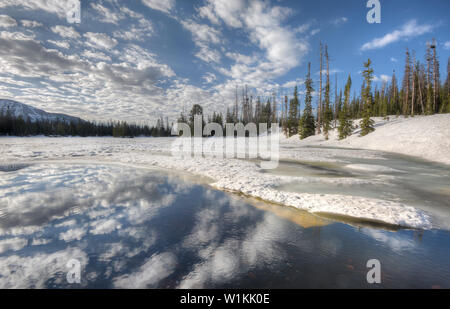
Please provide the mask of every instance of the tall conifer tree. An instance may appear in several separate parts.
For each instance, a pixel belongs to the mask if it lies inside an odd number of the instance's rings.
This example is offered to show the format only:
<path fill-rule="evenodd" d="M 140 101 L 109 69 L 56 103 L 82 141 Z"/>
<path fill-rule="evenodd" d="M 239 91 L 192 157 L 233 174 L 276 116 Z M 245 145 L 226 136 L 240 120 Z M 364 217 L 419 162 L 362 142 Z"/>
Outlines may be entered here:
<path fill-rule="evenodd" d="M 305 108 L 302 116 L 299 123 L 299 131 L 300 139 L 304 139 L 315 134 L 315 122 L 314 117 L 312 111 L 312 94 L 314 90 L 313 87 L 313 81 L 311 77 L 311 62 L 308 65 L 308 73 L 305 82 L 306 91 L 305 96 Z"/>
<path fill-rule="evenodd" d="M 350 118 L 349 103 L 350 105 L 350 94 L 352 82 L 350 75 L 349 76 L 345 87 L 344 96 L 344 105 L 339 115 L 339 125 L 338 129 L 339 133 L 339 139 L 344 139 L 352 134 L 352 128 L 353 130 L 352 122 Z"/>
<path fill-rule="evenodd" d="M 375 130 L 373 126 L 375 122 L 371 118 L 372 99 L 371 92 L 371 87 L 373 76 L 374 71 L 371 67 L 371 61 L 370 59 L 364 64 L 365 70 L 363 71 L 364 81 L 365 86 L 364 86 L 362 94 L 363 104 L 363 118 L 360 123 L 361 129 L 361 136 L 364 136 L 374 131 Z"/>

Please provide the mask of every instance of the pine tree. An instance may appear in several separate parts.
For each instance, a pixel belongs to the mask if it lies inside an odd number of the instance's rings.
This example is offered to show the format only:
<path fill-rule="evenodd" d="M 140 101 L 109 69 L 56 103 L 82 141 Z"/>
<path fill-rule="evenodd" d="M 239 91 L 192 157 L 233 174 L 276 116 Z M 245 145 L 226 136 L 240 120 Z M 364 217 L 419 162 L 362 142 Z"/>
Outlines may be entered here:
<path fill-rule="evenodd" d="M 386 121 L 388 114 L 388 103 L 387 86 L 387 82 L 384 82 L 382 88 L 381 107 L 381 115 Z"/>
<path fill-rule="evenodd" d="M 432 43 L 431 48 L 433 51 L 433 103 L 433 109 L 435 113 L 439 113 L 440 99 L 439 95 L 441 83 L 440 78 L 439 60 L 437 57 L 437 44 L 435 39 L 433 39 L 433 45 Z"/>
<path fill-rule="evenodd" d="M 305 96 L 305 108 L 302 116 L 299 123 L 299 131 L 300 139 L 304 139 L 315 134 L 315 122 L 314 117 L 312 111 L 312 94 L 314 90 L 313 87 L 313 81 L 311 77 L 311 62 L 308 65 L 308 73 L 305 82 L 306 91 Z"/>
<path fill-rule="evenodd" d="M 298 133 L 298 125 L 299 121 L 298 116 L 299 105 L 298 94 L 298 90 L 297 85 L 294 89 L 294 97 L 290 102 L 289 110 L 288 127 L 288 131 L 289 137 L 294 135 Z"/>
<path fill-rule="evenodd" d="M 230 124 L 234 122 L 234 121 L 233 117 L 234 118 L 232 113 L 231 113 L 229 108 L 227 108 L 226 115 L 226 123 L 230 123 Z"/>
<path fill-rule="evenodd" d="M 433 51 L 433 112 L 436 113 L 439 111 L 439 100 L 440 76 L 439 61 L 437 58 L 437 44 L 435 39 L 433 39 L 433 44 L 432 42 L 431 48 Z"/>
<path fill-rule="evenodd" d="M 417 81 L 418 85 L 417 85 L 419 93 L 419 100 L 421 108 L 421 113 L 424 114 L 426 113 L 426 110 L 424 102 L 424 97 L 423 95 L 424 91 L 423 86 L 425 83 L 425 70 L 421 65 L 419 61 L 417 61 L 416 64 L 417 77 Z"/>
<path fill-rule="evenodd" d="M 258 123 L 263 123 L 262 119 L 262 109 L 261 100 L 259 96 L 257 98 L 256 104 L 254 117 L 255 121 L 255 123 L 260 124 Z"/>
<path fill-rule="evenodd" d="M 374 70 L 370 67 L 371 63 L 371 59 L 367 59 L 369 60 L 364 64 L 365 69 L 363 72 L 365 86 L 362 93 L 362 97 L 364 106 L 363 118 L 360 123 L 361 129 L 361 136 L 364 136 L 376 130 L 373 128 L 374 122 L 371 118 L 371 110 L 372 102 L 371 91 L 371 87 L 373 76 Z"/>
<path fill-rule="evenodd" d="M 344 96 L 344 104 L 343 108 L 340 112 L 339 117 L 339 125 L 338 129 L 339 133 L 339 138 L 340 140 L 344 139 L 352 134 L 353 127 L 352 124 L 349 113 L 350 95 L 351 88 L 352 82 L 350 75 L 349 76 L 345 87 Z"/>
<path fill-rule="evenodd" d="M 272 119 L 272 112 L 270 99 L 268 99 L 266 103 L 263 107 L 262 112 L 262 123 L 267 123 L 269 127 Z"/>
<path fill-rule="evenodd" d="M 193 135 L 194 133 L 194 126 L 195 116 L 198 115 L 202 117 L 202 131 L 205 124 L 203 113 L 203 108 L 198 104 L 194 104 L 190 112 L 189 119 L 189 126 L 191 127 L 191 131 Z M 164 122 L 161 118 L 159 132 L 163 131 L 164 126 Z"/>
<path fill-rule="evenodd" d="M 395 73 L 395 69 L 393 72 L 392 80 L 391 78 L 391 84 L 389 92 L 389 105 L 391 109 L 387 112 L 391 114 L 396 113 L 397 113 L 399 106 L 398 98 L 399 98 L 397 81 Z"/>
<path fill-rule="evenodd" d="M 271 123 L 277 123 L 278 121 L 278 110 L 277 105 L 276 96 L 275 92 L 273 92 L 272 97 L 272 114 Z"/>
<path fill-rule="evenodd" d="M 426 83 L 426 115 L 431 115 L 434 113 L 433 110 L 433 95 L 432 74 L 432 63 L 433 59 L 431 55 L 431 44 L 427 43 L 426 60 L 427 64 Z"/>

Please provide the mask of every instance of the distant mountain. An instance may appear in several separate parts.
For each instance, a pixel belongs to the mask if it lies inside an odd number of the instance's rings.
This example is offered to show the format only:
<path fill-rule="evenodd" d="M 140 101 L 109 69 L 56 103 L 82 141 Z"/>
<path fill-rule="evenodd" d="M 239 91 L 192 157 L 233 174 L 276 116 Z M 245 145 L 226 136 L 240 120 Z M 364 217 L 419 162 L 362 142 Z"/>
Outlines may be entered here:
<path fill-rule="evenodd" d="M 10 115 L 16 118 L 20 117 L 25 120 L 30 120 L 31 122 L 42 121 L 55 121 L 76 122 L 83 121 L 82 119 L 75 117 L 63 114 L 49 113 L 43 110 L 35 108 L 25 104 L 17 102 L 18 101 L 0 99 L 0 113 L 6 114 L 9 110 Z"/>

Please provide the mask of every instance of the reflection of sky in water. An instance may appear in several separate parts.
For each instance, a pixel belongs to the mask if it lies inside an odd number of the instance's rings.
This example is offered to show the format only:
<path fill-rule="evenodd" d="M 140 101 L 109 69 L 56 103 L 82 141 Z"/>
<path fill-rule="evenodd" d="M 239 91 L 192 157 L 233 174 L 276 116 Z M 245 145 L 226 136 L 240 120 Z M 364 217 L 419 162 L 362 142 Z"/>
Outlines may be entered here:
<path fill-rule="evenodd" d="M 383 287 L 450 287 L 450 236 L 447 232 L 433 231 L 421 233 L 410 231 L 391 232 L 365 228 L 359 230 L 347 225 L 330 223 L 299 211 L 244 199 L 198 185 L 179 175 L 168 175 L 152 170 L 139 170 L 115 166 L 81 166 L 48 165 L 27 167 L 21 170 L 0 174 L 0 287 L 58 287 L 217 288 L 369 287 L 366 282 L 366 261 L 373 258 L 380 259 L 383 269 Z M 78 259 L 83 266 L 81 286 L 66 284 L 66 263 L 71 259 Z"/>

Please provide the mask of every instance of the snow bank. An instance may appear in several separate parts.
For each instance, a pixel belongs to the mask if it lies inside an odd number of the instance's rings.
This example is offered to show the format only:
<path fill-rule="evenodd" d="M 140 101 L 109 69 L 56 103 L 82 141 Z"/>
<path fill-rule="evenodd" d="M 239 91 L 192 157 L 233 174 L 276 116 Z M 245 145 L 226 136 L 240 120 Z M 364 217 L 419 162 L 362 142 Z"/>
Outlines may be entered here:
<path fill-rule="evenodd" d="M 428 160 L 446 164 L 450 164 L 450 114 L 438 114 L 440 115 L 408 117 L 410 118 L 390 116 L 388 121 L 381 118 L 374 118 L 376 131 L 364 137 L 359 137 L 359 129 L 355 130 L 353 135 L 339 142 L 336 130 L 331 132 L 329 141 L 324 140 L 323 135 L 310 137 L 300 142 L 298 135 L 288 139 L 284 139 L 283 143 L 294 144 L 301 146 L 318 146 L 341 147 L 357 148 L 390 152 L 419 157 Z M 355 124 L 359 125 L 359 121 L 355 121 Z"/>

